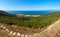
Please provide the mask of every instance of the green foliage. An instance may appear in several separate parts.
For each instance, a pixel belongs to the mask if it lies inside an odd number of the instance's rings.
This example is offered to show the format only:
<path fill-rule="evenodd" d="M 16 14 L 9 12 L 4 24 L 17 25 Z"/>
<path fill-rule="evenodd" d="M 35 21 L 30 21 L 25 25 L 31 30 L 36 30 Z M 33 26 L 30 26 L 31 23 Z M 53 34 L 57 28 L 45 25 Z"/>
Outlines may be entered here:
<path fill-rule="evenodd" d="M 9 24 L 9 25 L 17 25 L 17 26 L 21 26 L 21 27 L 29 27 L 29 28 L 42 28 L 51 24 L 60 18 L 59 14 L 60 15 L 60 13 L 59 12 L 55 12 L 55 13 L 54 12 L 50 14 L 42 15 L 40 17 L 16 17 L 15 15 L 9 14 L 8 13 L 4 13 L 3 11 L 0 11 L 1 16 L 0 16 L 0 21 L 1 23 Z M 2 16 L 2 13 L 4 16 Z M 13 16 L 11 17 L 11 16 Z M 7 14 L 8 14 L 8 15 Z M 6 15 L 7 15 L 7 16 Z"/>

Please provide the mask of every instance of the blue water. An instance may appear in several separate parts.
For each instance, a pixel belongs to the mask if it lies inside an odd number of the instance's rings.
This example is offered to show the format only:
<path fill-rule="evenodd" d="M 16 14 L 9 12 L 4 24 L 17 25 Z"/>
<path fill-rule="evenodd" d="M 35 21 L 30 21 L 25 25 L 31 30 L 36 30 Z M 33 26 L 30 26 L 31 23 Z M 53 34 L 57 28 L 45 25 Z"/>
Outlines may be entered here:
<path fill-rule="evenodd" d="M 51 10 L 47 11 L 5 11 L 12 14 L 25 14 L 32 15 L 43 14 L 48 14 L 52 12 Z"/>

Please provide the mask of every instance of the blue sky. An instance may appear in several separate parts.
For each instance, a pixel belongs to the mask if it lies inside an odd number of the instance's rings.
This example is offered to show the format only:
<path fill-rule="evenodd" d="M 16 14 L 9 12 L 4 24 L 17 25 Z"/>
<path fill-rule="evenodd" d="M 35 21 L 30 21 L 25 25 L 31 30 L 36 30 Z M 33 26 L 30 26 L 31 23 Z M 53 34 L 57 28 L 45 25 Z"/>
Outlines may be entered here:
<path fill-rule="evenodd" d="M 60 10 L 60 0 L 0 0 L 0 10 Z"/>

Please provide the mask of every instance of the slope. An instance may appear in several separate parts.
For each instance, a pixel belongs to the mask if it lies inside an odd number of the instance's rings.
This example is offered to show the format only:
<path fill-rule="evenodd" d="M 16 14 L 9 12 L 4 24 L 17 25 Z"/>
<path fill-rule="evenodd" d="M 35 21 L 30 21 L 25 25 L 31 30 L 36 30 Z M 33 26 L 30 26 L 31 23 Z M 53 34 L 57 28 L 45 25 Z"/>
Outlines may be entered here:
<path fill-rule="evenodd" d="M 39 33 L 33 34 L 33 37 L 60 37 L 60 18 L 59 20 L 52 24 L 46 29 L 43 31 Z"/>

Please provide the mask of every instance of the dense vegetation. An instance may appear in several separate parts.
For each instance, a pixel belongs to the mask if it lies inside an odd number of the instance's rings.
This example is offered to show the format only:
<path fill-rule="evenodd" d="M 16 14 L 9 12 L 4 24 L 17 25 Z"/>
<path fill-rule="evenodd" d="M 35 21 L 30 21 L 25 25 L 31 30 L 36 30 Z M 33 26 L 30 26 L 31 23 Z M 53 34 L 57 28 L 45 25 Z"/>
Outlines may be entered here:
<path fill-rule="evenodd" d="M 7 13 L 3 11 L 0 11 L 0 23 L 4 23 L 8 25 L 16 25 L 22 27 L 24 27 L 33 28 L 31 29 L 36 28 L 41 28 L 39 29 L 46 27 L 44 26 L 48 26 L 53 23 L 60 18 L 60 12 L 55 12 L 48 14 L 41 15 L 38 17 L 26 17 L 22 16 L 18 17 L 15 15 Z"/>

